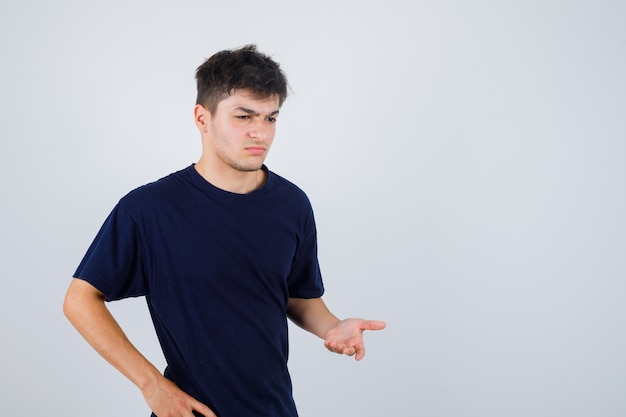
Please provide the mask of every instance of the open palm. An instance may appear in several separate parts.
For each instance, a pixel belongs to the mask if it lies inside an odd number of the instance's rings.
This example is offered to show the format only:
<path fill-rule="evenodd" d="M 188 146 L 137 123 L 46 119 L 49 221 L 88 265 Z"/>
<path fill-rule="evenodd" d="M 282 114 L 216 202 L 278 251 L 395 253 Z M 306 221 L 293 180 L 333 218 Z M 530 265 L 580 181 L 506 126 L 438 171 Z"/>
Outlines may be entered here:
<path fill-rule="evenodd" d="M 363 335 L 364 330 L 380 330 L 385 328 L 386 324 L 381 321 L 357 319 L 345 319 L 336 326 L 330 329 L 326 334 L 324 345 L 329 351 L 350 356 L 355 355 L 356 361 L 361 360 L 365 354 Z"/>

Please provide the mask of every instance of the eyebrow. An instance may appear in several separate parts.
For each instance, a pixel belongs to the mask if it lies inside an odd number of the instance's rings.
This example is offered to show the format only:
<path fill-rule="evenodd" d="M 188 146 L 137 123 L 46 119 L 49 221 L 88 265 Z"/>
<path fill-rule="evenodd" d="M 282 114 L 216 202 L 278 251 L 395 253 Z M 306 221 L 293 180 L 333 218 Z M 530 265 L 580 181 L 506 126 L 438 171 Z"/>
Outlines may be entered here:
<path fill-rule="evenodd" d="M 253 110 L 243 107 L 238 107 L 233 110 L 236 110 L 244 112 L 250 115 L 257 116 L 261 115 L 257 112 Z M 279 110 L 276 110 L 271 113 L 266 116 L 273 116 L 279 114 Z"/>

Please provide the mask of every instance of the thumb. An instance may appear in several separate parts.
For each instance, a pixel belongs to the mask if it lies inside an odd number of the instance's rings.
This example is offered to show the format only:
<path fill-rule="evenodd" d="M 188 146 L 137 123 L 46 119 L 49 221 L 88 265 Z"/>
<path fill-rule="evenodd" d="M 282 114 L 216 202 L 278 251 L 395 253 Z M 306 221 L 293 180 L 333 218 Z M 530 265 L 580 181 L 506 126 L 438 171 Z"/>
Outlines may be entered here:
<path fill-rule="evenodd" d="M 363 330 L 381 330 L 385 328 L 387 324 L 383 321 L 373 320 L 365 320 L 362 326 Z"/>

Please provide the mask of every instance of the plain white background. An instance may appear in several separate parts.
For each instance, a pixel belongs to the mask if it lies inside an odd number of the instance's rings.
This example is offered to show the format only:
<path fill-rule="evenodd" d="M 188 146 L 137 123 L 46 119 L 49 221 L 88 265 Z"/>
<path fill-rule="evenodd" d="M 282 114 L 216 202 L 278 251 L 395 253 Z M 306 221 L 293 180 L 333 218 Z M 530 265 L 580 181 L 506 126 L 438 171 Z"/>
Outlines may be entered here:
<path fill-rule="evenodd" d="M 317 338 L 292 327 L 290 364 L 300 416 L 551 417 L 626 416 L 626 87 L 626 6 L 621 1 L 355 1 L 275 2 L 4 0 L 0 3 L 0 254 L 1 414 L 9 416 L 149 416 L 139 391 L 93 352 L 61 314 L 62 299 L 73 272 L 113 204 L 130 189 L 196 162 L 201 148 L 192 118 L 195 67 L 218 50 L 254 43 L 282 64 L 293 90 L 283 109 L 268 166 L 304 188 L 315 206 L 327 303 L 342 317 L 357 316 L 388 321 L 386 331 L 366 334 L 368 354 L 362 362 L 328 353 Z M 164 364 L 142 298 L 109 305 L 134 343 L 161 368 Z"/>

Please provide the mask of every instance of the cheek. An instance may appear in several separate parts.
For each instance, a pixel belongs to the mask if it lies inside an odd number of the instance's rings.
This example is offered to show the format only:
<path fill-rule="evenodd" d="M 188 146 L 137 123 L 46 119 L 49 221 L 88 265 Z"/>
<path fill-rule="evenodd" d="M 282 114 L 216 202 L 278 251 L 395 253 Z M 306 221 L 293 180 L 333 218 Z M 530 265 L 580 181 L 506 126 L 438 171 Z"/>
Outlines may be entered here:
<path fill-rule="evenodd" d="M 239 129 L 236 127 L 225 125 L 227 126 L 220 126 L 220 128 L 216 130 L 214 136 L 216 140 L 220 147 L 227 147 L 236 145 L 236 143 L 240 141 L 244 134 L 241 129 Z"/>
<path fill-rule="evenodd" d="M 268 143 L 272 143 L 274 139 L 276 132 L 276 126 L 277 125 L 273 124 L 268 128 Z"/>

